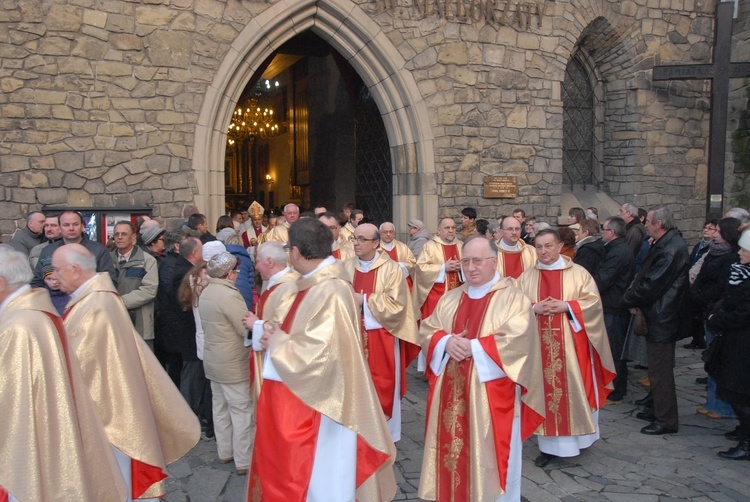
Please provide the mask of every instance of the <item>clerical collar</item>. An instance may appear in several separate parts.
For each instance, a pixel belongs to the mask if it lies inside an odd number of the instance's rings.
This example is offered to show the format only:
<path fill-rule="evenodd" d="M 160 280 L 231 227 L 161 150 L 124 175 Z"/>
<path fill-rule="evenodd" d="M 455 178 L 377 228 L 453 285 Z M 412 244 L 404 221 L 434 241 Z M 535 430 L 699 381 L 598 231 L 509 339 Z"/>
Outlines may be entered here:
<path fill-rule="evenodd" d="M 371 260 L 367 261 L 363 261 L 362 259 L 359 259 L 360 267 L 364 273 L 368 273 L 370 269 L 379 256 L 380 255 L 376 252 L 374 256 Z"/>
<path fill-rule="evenodd" d="M 90 282 L 95 279 L 98 275 L 99 274 L 96 274 L 86 281 L 73 292 L 70 295 L 71 299 L 75 298 L 76 296 L 80 294 L 81 290 Z"/>
<path fill-rule="evenodd" d="M 394 245 L 394 241 L 392 241 L 389 243 L 387 243 L 381 240 L 381 247 L 389 251 L 393 249 Z"/>
<path fill-rule="evenodd" d="M 27 285 L 22 286 L 18 289 L 9 295 L 0 305 L 0 315 L 4 311 L 7 305 L 15 298 L 19 296 L 31 287 L 28 283 Z"/>
<path fill-rule="evenodd" d="M 287 273 L 291 270 L 289 266 L 286 267 L 280 271 L 272 275 L 268 280 L 267 285 L 267 289 L 269 289 L 275 285 L 281 277 Z"/>
<path fill-rule="evenodd" d="M 514 246 L 511 246 L 505 243 L 504 239 L 500 239 L 500 247 L 505 250 L 513 251 L 517 251 L 521 249 L 520 244 L 518 241 Z"/>
<path fill-rule="evenodd" d="M 473 286 L 469 285 L 467 293 L 470 299 L 479 299 L 484 297 L 489 291 L 501 278 L 500 273 L 496 270 L 494 277 L 488 282 L 480 286 Z"/>
<path fill-rule="evenodd" d="M 333 256 L 329 256 L 326 258 L 321 262 L 319 264 L 316 268 L 309 272 L 301 276 L 302 278 L 306 278 L 310 276 L 319 270 L 323 268 L 336 262 L 336 260 Z"/>
<path fill-rule="evenodd" d="M 545 270 L 557 270 L 561 269 L 565 267 L 565 262 L 564 257 L 560 256 L 557 261 L 549 265 L 543 264 L 542 262 L 538 262 L 538 265 L 540 269 Z"/>

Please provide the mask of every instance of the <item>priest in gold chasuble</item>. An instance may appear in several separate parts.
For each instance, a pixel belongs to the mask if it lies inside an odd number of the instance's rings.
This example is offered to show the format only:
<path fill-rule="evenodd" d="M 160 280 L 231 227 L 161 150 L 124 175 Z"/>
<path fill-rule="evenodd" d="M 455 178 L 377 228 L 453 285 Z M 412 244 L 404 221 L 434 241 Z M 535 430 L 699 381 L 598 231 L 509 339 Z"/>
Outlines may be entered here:
<path fill-rule="evenodd" d="M 380 244 L 381 248 L 393 261 L 397 262 L 404 272 L 404 275 L 408 284 L 410 293 L 413 289 L 413 279 L 416 262 L 416 258 L 412 252 L 406 244 L 395 239 L 396 228 L 394 224 L 390 222 L 385 222 L 380 225 L 379 230 L 381 239 Z"/>
<path fill-rule="evenodd" d="M 259 238 L 258 243 L 261 244 L 267 241 L 276 241 L 281 242 L 284 244 L 288 242 L 289 236 L 289 226 L 299 219 L 300 212 L 299 208 L 296 204 L 290 203 L 285 206 L 283 211 L 284 221 L 281 223 L 277 223 L 277 225 L 269 230 L 267 234 L 261 234 L 261 236 L 266 236 L 261 239 Z"/>
<path fill-rule="evenodd" d="M 467 240 L 463 248 L 462 269 L 468 283 L 444 294 L 431 316 L 421 322 L 420 335 L 423 350 L 427 355 L 429 388 L 425 445 L 419 491 L 419 498 L 440 501 L 519 501 L 521 496 L 521 459 L 522 441 L 531 435 L 543 421 L 544 406 L 542 366 L 536 323 L 528 298 L 507 278 L 502 278 L 497 270 L 497 246 L 480 235 Z"/>
<path fill-rule="evenodd" d="M 396 454 L 365 359 L 360 337 L 360 318 L 353 290 L 342 262 L 331 256 L 332 236 L 323 223 L 314 219 L 303 219 L 290 226 L 289 258 L 292 265 L 302 276 L 296 281 L 282 284 L 269 297 L 264 307 L 265 322 L 248 317 L 253 326 L 253 341 L 258 340 L 265 351 L 262 387 L 256 409 L 256 433 L 247 497 L 251 501 L 279 502 L 312 500 L 339 501 L 391 501 L 396 495 L 396 486 L 393 465 Z"/>
<path fill-rule="evenodd" d="M 155 356 L 135 330 L 125 307 L 107 274 L 96 274 L 96 262 L 86 248 L 77 244 L 68 244 L 55 251 L 52 260 L 55 276 L 60 280 L 61 290 L 72 295 L 63 317 L 71 351 L 77 356 L 88 390 L 97 406 L 105 431 L 134 499 L 146 499 L 165 495 L 164 480 L 168 475 L 166 466 L 184 456 L 200 440 L 200 426 L 198 420 Z"/>
<path fill-rule="evenodd" d="M 89 395 L 73 355 L 68 352 L 66 336 L 62 322 L 45 289 L 31 289 L 28 284 L 34 276 L 27 257 L 7 246 L 0 246 L 0 366 L 4 370 L 0 382 L 0 401 L 3 411 L 3 426 L 0 430 L 0 501 L 38 501 L 69 500 L 114 502 L 126 500 L 126 488 L 97 412 L 96 406 Z"/>
<path fill-rule="evenodd" d="M 460 274 L 461 269 L 460 264 L 462 242 L 456 239 L 456 226 L 452 218 L 444 218 L 439 222 L 437 235 L 425 243 L 422 252 L 416 262 L 415 275 L 415 284 L 413 295 L 415 308 L 420 309 L 421 319 L 426 319 L 431 314 L 440 298 L 447 292 L 460 286 L 462 281 Z"/>
<path fill-rule="evenodd" d="M 603 311 L 598 291 L 593 278 L 586 270 L 560 254 L 562 243 L 556 231 L 547 228 L 536 235 L 535 244 L 539 260 L 536 267 L 523 273 L 517 281 L 519 287 L 531 299 L 536 316 L 544 366 L 544 390 L 546 406 L 546 418 L 538 433 L 538 442 L 541 453 L 534 463 L 543 468 L 552 458 L 577 456 L 581 449 L 589 447 L 599 438 L 598 411 L 604 404 L 607 396 L 613 389 L 612 383 L 616 373 L 603 320 Z"/>
<path fill-rule="evenodd" d="M 520 239 L 522 229 L 518 220 L 515 217 L 511 216 L 503 219 L 500 230 L 502 236 L 497 244 L 499 249 L 498 258 L 498 269 L 503 277 L 508 277 L 516 279 L 526 270 L 533 268 L 536 264 L 537 258 L 535 249 Z"/>
<path fill-rule="evenodd" d="M 419 350 L 408 350 L 408 346 L 418 347 L 417 324 L 407 284 L 400 266 L 381 251 L 379 253 L 380 238 L 377 228 L 371 224 L 359 224 L 353 233 L 355 257 L 344 262 L 348 277 L 353 285 L 356 299 L 362 310 L 362 341 L 369 370 L 393 440 L 399 442 L 401 435 L 401 399 L 406 392 L 406 367 L 417 354 Z"/>

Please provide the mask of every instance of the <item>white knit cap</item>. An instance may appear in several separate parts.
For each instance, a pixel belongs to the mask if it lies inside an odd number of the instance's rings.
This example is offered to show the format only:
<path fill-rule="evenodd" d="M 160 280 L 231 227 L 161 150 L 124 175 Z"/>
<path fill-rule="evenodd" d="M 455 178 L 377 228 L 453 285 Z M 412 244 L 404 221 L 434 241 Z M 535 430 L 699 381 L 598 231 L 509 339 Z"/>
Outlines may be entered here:
<path fill-rule="evenodd" d="M 203 260 L 208 262 L 212 257 L 220 253 L 227 251 L 223 243 L 217 240 L 207 242 L 202 246 Z"/>
<path fill-rule="evenodd" d="M 738 243 L 741 248 L 749 252 L 750 252 L 750 229 L 744 231 L 741 236 Z"/>

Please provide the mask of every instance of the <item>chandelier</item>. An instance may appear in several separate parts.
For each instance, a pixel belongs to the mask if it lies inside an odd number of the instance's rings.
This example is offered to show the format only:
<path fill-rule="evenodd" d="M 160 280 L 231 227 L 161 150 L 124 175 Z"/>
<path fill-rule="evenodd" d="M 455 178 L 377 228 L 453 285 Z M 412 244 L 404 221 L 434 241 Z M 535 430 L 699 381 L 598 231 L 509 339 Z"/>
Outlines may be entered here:
<path fill-rule="evenodd" d="M 253 140 L 257 137 L 265 138 L 277 136 L 280 131 L 279 125 L 274 121 L 274 111 L 270 108 L 261 108 L 258 103 L 258 98 L 252 97 L 245 108 L 239 107 L 234 111 L 227 133 L 229 145 L 233 145 L 236 141 Z"/>

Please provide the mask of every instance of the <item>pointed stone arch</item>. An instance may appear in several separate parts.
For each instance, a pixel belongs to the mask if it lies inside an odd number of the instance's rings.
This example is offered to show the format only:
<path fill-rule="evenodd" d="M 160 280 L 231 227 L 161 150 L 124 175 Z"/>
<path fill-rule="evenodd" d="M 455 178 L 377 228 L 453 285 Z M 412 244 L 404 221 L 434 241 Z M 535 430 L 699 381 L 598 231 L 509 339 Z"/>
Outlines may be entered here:
<path fill-rule="evenodd" d="M 346 58 L 368 87 L 378 106 L 387 132 L 391 152 L 394 180 L 393 209 L 397 227 L 405 230 L 408 218 L 421 217 L 430 220 L 437 216 L 438 204 L 434 167 L 433 136 L 426 105 L 410 72 L 405 68 L 406 62 L 381 29 L 364 10 L 349 0 L 280 0 L 256 16 L 237 37 L 224 57 L 213 81 L 207 90 L 197 123 L 193 165 L 199 191 L 195 199 L 200 208 L 205 208 L 212 221 L 224 212 L 224 158 L 226 147 L 226 126 L 245 86 L 264 60 L 289 39 L 307 30 L 313 31 Z"/>

